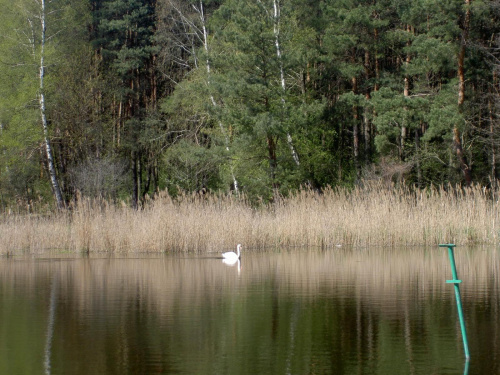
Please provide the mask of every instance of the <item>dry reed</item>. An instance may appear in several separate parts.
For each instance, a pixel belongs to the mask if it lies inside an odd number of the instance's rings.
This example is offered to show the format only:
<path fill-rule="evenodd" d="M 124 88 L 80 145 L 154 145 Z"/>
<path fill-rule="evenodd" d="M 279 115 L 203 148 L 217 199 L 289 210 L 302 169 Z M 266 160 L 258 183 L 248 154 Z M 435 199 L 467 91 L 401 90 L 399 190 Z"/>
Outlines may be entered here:
<path fill-rule="evenodd" d="M 388 188 L 380 184 L 367 184 L 355 189 L 327 189 L 321 193 L 305 189 L 272 205 L 255 208 L 244 199 L 233 196 L 185 194 L 173 199 L 164 192 L 146 203 L 142 210 L 134 210 L 125 205 L 114 205 L 98 200 L 82 199 L 70 210 L 45 216 L 4 214 L 0 220 L 0 254 L 38 253 L 50 250 L 101 252 L 217 252 L 235 247 L 236 243 L 243 243 L 246 249 L 257 249 L 287 247 L 318 247 L 351 246 L 355 247 L 433 245 L 446 242 L 460 244 L 497 244 L 499 231 L 499 205 L 487 190 L 477 186 L 462 190 L 453 190 L 438 186 L 421 192 L 404 188 Z"/>

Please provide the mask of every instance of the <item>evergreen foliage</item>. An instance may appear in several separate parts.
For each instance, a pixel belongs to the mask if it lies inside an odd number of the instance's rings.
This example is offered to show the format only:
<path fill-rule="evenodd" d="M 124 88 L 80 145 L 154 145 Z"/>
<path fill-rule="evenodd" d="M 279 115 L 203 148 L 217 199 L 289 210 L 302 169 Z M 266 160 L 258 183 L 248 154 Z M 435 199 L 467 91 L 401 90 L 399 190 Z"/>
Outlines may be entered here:
<path fill-rule="evenodd" d="M 498 180 L 498 164 L 500 92 L 500 3 L 496 0 L 324 0 L 320 1 L 282 0 L 52 0 L 48 17 L 44 91 L 49 134 L 59 181 L 65 198 L 70 201 L 77 192 L 130 200 L 137 208 L 147 196 L 165 188 L 174 194 L 179 191 L 241 191 L 254 199 L 275 200 L 303 186 L 319 189 L 334 185 L 351 185 L 374 178 L 425 186 L 446 183 L 461 185 L 476 183 L 489 186 Z M 0 205 L 4 207 L 18 203 L 28 207 L 34 202 L 50 203 L 51 188 L 38 109 L 39 14 L 34 1 L 0 1 Z M 93 180 L 84 175 L 100 176 Z"/>

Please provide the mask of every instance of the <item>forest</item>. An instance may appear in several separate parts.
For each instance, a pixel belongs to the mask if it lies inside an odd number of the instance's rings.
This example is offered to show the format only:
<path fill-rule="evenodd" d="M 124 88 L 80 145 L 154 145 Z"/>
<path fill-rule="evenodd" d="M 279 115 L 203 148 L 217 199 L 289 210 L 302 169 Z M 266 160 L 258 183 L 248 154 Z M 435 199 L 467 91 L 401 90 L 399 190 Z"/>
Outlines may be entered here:
<path fill-rule="evenodd" d="M 496 187 L 499 172 L 500 128 L 500 0 L 8 0 L 0 0 L 0 210 L 16 206 L 28 211 L 47 206 L 64 208 L 79 195 L 126 202 L 136 209 L 163 190 L 174 196 L 185 192 L 243 194 L 252 201 L 271 202 L 305 188 L 317 191 L 332 187 L 354 187 L 373 180 L 421 188 L 439 185 Z"/>

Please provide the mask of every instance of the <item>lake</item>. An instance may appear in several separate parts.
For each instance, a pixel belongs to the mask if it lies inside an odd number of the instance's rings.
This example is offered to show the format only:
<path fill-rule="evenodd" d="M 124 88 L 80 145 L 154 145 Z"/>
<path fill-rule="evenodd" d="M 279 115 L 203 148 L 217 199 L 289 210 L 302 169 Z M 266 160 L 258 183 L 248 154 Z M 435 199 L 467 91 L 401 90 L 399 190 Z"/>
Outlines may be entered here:
<path fill-rule="evenodd" d="M 455 248 L 455 254 L 468 335 L 471 360 L 466 366 L 453 286 L 445 281 L 452 278 L 446 249 L 432 248 L 303 250 L 256 252 L 244 248 L 241 264 L 225 265 L 217 254 L 189 255 L 61 255 L 0 258 L 0 374 L 318 374 L 500 374 L 500 251 L 494 248 Z"/>

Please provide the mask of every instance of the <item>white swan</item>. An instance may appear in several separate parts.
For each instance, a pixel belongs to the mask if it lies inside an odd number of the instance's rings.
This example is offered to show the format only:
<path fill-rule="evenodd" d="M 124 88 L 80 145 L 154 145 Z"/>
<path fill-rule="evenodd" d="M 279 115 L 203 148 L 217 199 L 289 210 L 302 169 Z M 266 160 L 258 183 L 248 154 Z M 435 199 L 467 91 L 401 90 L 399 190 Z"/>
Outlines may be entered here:
<path fill-rule="evenodd" d="M 240 257 L 240 251 L 243 245 L 239 244 L 237 246 L 237 253 L 233 252 L 228 252 L 222 253 L 222 255 L 224 259 L 229 261 L 236 262 Z"/>

